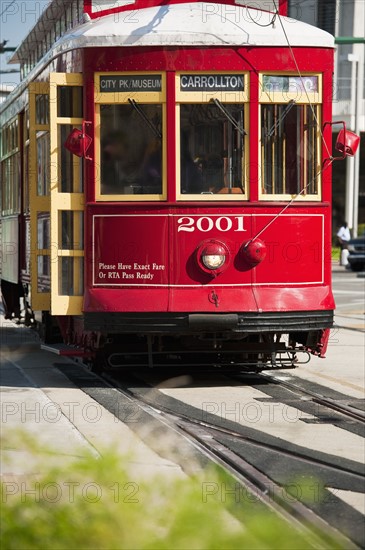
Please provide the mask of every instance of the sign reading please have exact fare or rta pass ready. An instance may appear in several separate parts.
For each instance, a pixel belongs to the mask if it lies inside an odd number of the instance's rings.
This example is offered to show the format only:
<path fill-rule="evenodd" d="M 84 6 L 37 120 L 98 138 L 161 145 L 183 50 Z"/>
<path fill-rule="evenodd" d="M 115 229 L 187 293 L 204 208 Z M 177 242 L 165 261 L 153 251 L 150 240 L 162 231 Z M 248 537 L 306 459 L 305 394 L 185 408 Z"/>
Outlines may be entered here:
<path fill-rule="evenodd" d="M 124 286 L 165 285 L 168 281 L 168 269 L 166 263 L 166 253 L 168 237 L 168 220 L 166 216 L 110 215 L 95 215 L 93 219 L 93 286 Z"/>

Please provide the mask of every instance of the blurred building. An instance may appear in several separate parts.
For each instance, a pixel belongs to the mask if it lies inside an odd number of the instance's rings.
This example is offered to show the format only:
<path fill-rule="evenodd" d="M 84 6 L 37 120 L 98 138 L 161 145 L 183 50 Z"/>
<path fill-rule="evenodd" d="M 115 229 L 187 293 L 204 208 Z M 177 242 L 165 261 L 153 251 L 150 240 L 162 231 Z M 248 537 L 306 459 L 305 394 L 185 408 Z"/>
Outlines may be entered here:
<path fill-rule="evenodd" d="M 333 97 L 333 120 L 344 120 L 348 129 L 352 130 L 361 135 L 360 150 L 354 158 L 349 158 L 345 161 L 333 163 L 333 199 L 334 215 L 333 220 L 334 230 L 345 218 L 355 234 L 359 223 L 365 228 L 365 79 L 364 75 L 365 55 L 365 0 L 289 0 L 289 16 L 316 26 L 334 35 L 336 39 L 335 70 L 335 81 Z M 336 125 L 334 129 L 336 139 Z"/>

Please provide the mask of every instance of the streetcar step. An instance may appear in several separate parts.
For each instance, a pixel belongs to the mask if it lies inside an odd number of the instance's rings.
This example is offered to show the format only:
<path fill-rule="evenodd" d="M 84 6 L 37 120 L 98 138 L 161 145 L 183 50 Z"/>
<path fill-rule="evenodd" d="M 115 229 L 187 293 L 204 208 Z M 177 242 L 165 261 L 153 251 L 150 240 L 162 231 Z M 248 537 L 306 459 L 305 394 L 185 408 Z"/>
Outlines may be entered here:
<path fill-rule="evenodd" d="M 62 356 L 85 357 L 89 357 L 93 354 L 85 351 L 85 350 L 61 343 L 56 344 L 41 344 L 41 349 Z"/>

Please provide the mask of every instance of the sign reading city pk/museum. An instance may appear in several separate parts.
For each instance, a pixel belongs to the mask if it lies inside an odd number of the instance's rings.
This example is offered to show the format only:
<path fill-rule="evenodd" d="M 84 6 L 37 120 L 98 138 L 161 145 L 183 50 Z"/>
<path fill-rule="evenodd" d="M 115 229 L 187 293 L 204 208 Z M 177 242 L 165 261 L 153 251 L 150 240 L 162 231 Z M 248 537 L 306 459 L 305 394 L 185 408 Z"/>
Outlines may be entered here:
<path fill-rule="evenodd" d="M 150 91 L 152 92 L 161 91 L 161 76 L 153 74 L 137 75 L 110 75 L 101 75 L 99 78 L 100 92 L 104 93 L 113 92 L 129 92 Z"/>
<path fill-rule="evenodd" d="M 231 91 L 240 92 L 244 91 L 244 76 L 241 74 L 213 74 L 215 75 L 207 74 L 186 74 L 180 76 L 180 92 L 212 91 L 214 92 Z"/>

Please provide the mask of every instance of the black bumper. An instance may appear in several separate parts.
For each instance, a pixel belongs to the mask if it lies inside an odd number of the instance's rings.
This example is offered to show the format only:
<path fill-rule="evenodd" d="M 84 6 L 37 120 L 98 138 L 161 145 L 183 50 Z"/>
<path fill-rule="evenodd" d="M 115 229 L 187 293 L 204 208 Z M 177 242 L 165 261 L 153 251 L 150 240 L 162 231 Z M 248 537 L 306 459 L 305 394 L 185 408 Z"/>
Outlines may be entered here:
<path fill-rule="evenodd" d="M 270 312 L 230 313 L 129 313 L 100 312 L 85 313 L 85 329 L 108 334 L 190 334 L 205 332 L 227 332 L 256 334 L 260 333 L 313 331 L 333 327 L 333 310 L 327 311 Z"/>

